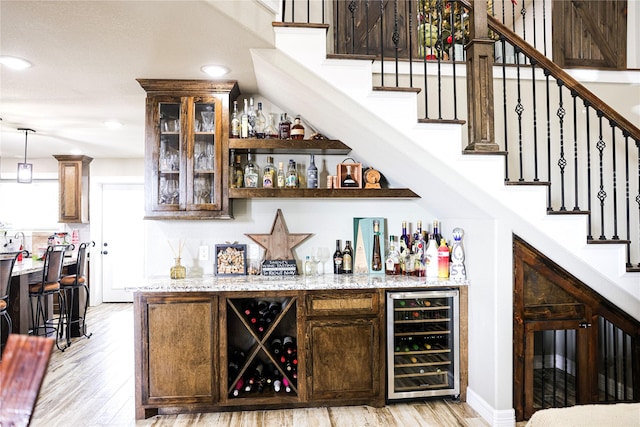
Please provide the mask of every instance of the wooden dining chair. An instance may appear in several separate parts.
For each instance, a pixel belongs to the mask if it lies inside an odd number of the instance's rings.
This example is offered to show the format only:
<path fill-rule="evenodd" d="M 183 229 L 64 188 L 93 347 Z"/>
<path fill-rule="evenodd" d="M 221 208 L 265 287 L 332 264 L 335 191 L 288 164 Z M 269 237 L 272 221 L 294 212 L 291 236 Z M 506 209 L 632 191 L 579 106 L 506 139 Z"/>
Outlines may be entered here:
<path fill-rule="evenodd" d="M 5 335 L 8 337 L 12 330 L 12 321 L 9 312 L 9 297 L 13 270 L 16 260 L 20 254 L 20 252 L 15 253 L 8 253 L 0 255 L 0 317 L 4 318 L 7 324 L 7 330 L 6 334 L 3 331 L 1 322 L 0 325 L 0 361 L 2 358 L 2 354 L 4 347 L 3 343 Z"/>

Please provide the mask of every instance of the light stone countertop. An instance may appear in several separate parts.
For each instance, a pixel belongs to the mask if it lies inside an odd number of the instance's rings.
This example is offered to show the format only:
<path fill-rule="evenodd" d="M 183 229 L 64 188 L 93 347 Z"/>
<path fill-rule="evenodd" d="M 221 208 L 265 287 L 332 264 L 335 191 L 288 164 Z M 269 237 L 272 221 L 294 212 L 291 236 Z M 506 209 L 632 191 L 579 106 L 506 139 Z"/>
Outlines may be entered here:
<path fill-rule="evenodd" d="M 280 291 L 311 290 L 370 289 L 375 288 L 406 289 L 434 287 L 450 287 L 469 286 L 469 280 L 455 281 L 447 279 L 436 279 L 421 277 L 373 275 L 365 274 L 341 275 L 326 274 L 315 276 L 305 276 L 301 275 L 284 277 L 280 276 L 243 275 L 239 276 L 218 276 L 208 275 L 175 280 L 166 276 L 145 278 L 140 282 L 127 285 L 125 289 L 132 292 L 185 292 L 208 291 L 218 292 L 239 291 Z"/>

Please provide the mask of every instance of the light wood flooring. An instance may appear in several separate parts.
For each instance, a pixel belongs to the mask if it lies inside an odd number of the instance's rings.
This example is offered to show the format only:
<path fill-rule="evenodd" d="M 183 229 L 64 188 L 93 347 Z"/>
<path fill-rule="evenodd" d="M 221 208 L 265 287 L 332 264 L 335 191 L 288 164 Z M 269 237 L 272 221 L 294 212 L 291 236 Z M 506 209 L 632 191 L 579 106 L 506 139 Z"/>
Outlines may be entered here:
<path fill-rule="evenodd" d="M 31 422 L 32 427 L 79 426 L 182 426 L 196 425 L 237 427 L 242 426 L 293 426 L 310 427 L 399 426 L 467 426 L 476 427 L 489 425 L 472 409 L 466 404 L 446 399 L 434 399 L 418 402 L 390 404 L 382 409 L 365 406 L 231 412 L 157 416 L 136 422 L 134 415 L 134 364 L 133 341 L 133 314 L 132 303 L 102 304 L 88 309 L 89 331 L 93 332 L 91 339 L 81 338 L 75 339 L 71 347 L 64 352 L 54 349 L 49 366 Z"/>

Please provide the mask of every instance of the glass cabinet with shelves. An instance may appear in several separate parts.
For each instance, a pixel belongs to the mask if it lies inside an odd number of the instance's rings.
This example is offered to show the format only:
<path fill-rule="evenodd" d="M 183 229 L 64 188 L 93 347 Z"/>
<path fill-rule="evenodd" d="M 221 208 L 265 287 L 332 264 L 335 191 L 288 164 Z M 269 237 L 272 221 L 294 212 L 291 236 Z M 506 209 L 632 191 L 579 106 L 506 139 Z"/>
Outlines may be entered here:
<path fill-rule="evenodd" d="M 231 218 L 231 209 L 227 192 L 227 178 L 223 167 L 228 161 L 228 135 L 229 103 L 238 96 L 239 92 L 236 82 L 226 82 L 187 80 L 152 80 L 138 79 L 139 83 L 147 92 L 145 165 L 146 218 L 171 219 Z"/>

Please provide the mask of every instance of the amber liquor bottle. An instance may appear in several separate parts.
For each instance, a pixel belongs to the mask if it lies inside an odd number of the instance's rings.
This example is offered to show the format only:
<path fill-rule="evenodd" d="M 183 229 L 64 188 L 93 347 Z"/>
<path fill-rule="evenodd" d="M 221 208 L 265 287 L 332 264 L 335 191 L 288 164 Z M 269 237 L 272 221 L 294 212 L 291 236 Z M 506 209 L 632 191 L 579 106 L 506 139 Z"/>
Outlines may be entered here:
<path fill-rule="evenodd" d="M 342 257 L 342 272 L 345 274 L 353 274 L 353 251 L 350 240 L 346 240 L 345 246 Z"/>
<path fill-rule="evenodd" d="M 302 140 L 304 139 L 305 129 L 303 125 L 301 124 L 301 120 L 299 116 L 294 119 L 294 123 L 291 127 L 290 133 L 291 139 L 296 140 Z"/>
<path fill-rule="evenodd" d="M 374 232 L 373 249 L 371 267 L 372 271 L 382 271 L 382 262 L 380 240 L 379 221 L 374 219 L 373 224 L 373 234 Z"/>
<path fill-rule="evenodd" d="M 343 260 L 343 254 L 341 250 L 340 240 L 336 240 L 336 249 L 333 255 L 334 274 L 342 274 L 343 272 L 342 266 Z"/>

